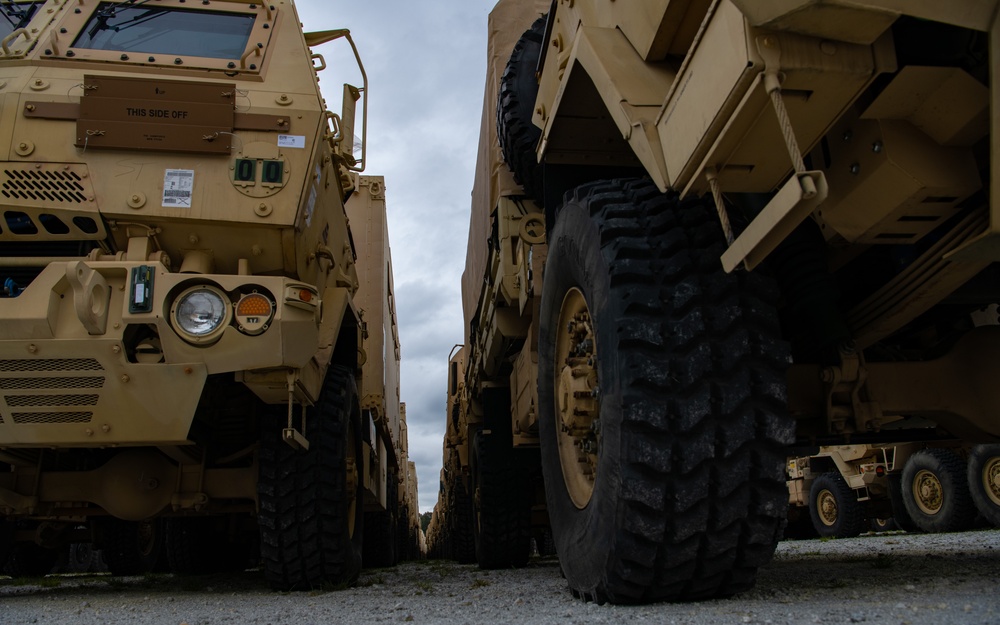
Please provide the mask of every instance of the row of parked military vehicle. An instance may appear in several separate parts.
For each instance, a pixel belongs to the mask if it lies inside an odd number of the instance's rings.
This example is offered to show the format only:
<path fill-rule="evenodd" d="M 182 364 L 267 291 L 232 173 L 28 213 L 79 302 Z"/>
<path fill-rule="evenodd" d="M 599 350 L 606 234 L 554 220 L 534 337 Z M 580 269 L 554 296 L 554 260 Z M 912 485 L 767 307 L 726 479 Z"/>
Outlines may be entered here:
<path fill-rule="evenodd" d="M 988 444 L 970 446 L 955 441 L 837 446 L 823 447 L 814 455 L 788 459 L 789 513 L 788 537 L 852 537 L 870 529 L 898 528 L 909 531 L 938 532 L 963 531 L 979 524 L 1000 527 L 1000 445 Z"/>

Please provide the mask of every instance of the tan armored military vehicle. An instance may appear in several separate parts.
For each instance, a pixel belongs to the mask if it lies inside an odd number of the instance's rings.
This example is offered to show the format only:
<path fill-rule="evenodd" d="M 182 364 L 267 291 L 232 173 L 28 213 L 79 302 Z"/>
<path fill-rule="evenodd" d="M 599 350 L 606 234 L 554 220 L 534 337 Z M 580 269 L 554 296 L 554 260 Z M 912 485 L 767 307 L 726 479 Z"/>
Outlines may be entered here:
<path fill-rule="evenodd" d="M 175 571 L 195 571 L 246 564 L 258 535 L 266 578 L 277 588 L 295 588 L 354 579 L 360 566 L 366 513 L 396 517 L 395 484 L 399 455 L 398 341 L 387 358 L 373 357 L 384 336 L 396 338 L 395 317 L 376 304 L 360 316 L 359 290 L 373 303 L 393 301 L 382 264 L 368 277 L 348 225 L 343 202 L 384 183 L 351 175 L 364 167 L 364 147 L 355 155 L 357 104 L 368 90 L 345 85 L 342 111 L 329 112 L 316 86 L 326 61 L 309 47 L 349 35 L 346 30 L 303 34 L 293 2 L 147 0 L 71 2 L 50 0 L 0 4 L 0 150 L 0 279 L 6 283 L 0 305 L 0 544 L 20 570 L 44 571 L 58 545 L 93 540 L 116 575 L 150 569 L 162 548 Z M 359 221 L 385 225 L 383 203 Z M 366 357 L 385 371 L 362 367 Z"/>
<path fill-rule="evenodd" d="M 550 524 L 563 572 L 574 593 L 599 601 L 688 600 L 724 596 L 749 588 L 782 533 L 788 500 L 786 458 L 814 455 L 820 446 L 936 440 L 986 444 L 1000 436 L 996 313 L 986 320 L 980 312 L 1000 299 L 996 286 L 1000 200 L 991 191 L 992 124 L 1000 108 L 990 87 L 1000 69 L 989 39 L 999 30 L 996 1 L 796 0 L 654 0 L 638 3 L 601 0 L 501 0 L 490 15 L 486 94 L 463 289 L 466 328 L 464 392 L 459 425 L 448 430 L 474 510 L 463 530 L 474 537 L 480 566 L 511 566 L 526 561 L 530 536 Z M 1000 506 L 995 453 L 984 458 L 971 484 L 990 510 Z M 939 463 L 921 467 L 939 477 L 949 470 Z"/>
<path fill-rule="evenodd" d="M 962 445 L 954 441 L 914 441 L 905 443 L 852 444 L 823 446 L 813 455 L 788 459 L 789 518 L 785 536 L 795 538 L 814 536 L 842 538 L 856 536 L 867 530 L 903 529 L 908 531 L 949 532 L 966 530 L 974 526 L 978 514 L 991 524 L 1000 526 L 1000 496 L 1000 447 L 994 444 Z"/>

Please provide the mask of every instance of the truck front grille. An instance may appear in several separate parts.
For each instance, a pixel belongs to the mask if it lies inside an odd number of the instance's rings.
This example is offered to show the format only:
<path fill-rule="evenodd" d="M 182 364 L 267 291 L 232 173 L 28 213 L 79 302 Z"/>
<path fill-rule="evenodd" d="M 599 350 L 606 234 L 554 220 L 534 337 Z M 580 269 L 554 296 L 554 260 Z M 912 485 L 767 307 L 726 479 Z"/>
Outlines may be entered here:
<path fill-rule="evenodd" d="M 103 388 L 105 383 L 104 368 L 96 359 L 81 358 L 77 359 L 23 359 L 0 361 L 0 423 L 29 424 L 89 423 L 93 417 L 92 407 L 98 404 L 101 395 L 93 391 Z"/>

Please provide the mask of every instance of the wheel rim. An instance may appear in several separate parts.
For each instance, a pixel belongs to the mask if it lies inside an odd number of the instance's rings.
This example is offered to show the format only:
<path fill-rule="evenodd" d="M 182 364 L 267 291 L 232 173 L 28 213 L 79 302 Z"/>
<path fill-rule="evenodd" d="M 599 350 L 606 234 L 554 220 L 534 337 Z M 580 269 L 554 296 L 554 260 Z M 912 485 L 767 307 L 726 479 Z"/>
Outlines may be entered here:
<path fill-rule="evenodd" d="M 984 464 L 982 472 L 982 479 L 985 493 L 994 505 L 1000 506 L 1000 456 L 995 456 L 988 459 Z"/>
<path fill-rule="evenodd" d="M 924 514 L 933 515 L 939 513 L 943 505 L 943 488 L 939 479 L 935 474 L 927 470 L 921 470 L 914 475 L 913 484 L 913 489 L 914 500 L 918 507 Z"/>
<path fill-rule="evenodd" d="M 565 295 L 560 310 L 554 357 L 556 376 L 554 381 L 557 404 L 557 440 L 561 467 L 568 494 L 576 507 L 583 510 L 592 498 L 598 466 L 600 431 L 597 366 L 597 347 L 593 323 L 583 292 L 573 287 Z"/>
<path fill-rule="evenodd" d="M 825 527 L 831 527 L 835 525 L 837 521 L 838 511 L 837 503 L 835 495 L 829 490 L 823 488 L 817 496 L 817 503 L 818 517 Z"/>
<path fill-rule="evenodd" d="M 156 530 L 153 521 L 142 521 L 138 523 L 137 532 L 137 551 L 140 556 L 149 557 L 154 551 L 156 539 Z"/>

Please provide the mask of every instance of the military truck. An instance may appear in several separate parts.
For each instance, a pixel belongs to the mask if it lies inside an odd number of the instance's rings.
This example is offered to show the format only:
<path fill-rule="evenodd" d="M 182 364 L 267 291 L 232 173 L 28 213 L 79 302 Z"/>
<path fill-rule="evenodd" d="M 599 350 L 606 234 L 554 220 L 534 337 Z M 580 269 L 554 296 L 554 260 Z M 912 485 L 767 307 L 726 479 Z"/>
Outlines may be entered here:
<path fill-rule="evenodd" d="M 569 587 L 585 599 L 623 603 L 720 597 L 750 588 L 781 535 L 787 510 L 786 458 L 816 455 L 822 446 L 939 440 L 989 444 L 1000 436 L 996 363 L 1000 327 L 980 314 L 999 301 L 996 265 L 1000 202 L 991 191 L 992 124 L 1000 110 L 990 86 L 1000 66 L 989 39 L 999 30 L 995 1 L 797 0 L 655 0 L 639 3 L 592 0 L 500 0 L 490 15 L 486 89 L 463 286 L 466 329 L 464 394 L 456 441 L 474 508 L 470 525 L 480 566 L 514 566 L 526 560 L 527 537 L 548 522 Z M 980 473 L 980 489 L 996 495 L 996 483 Z"/>
<path fill-rule="evenodd" d="M 978 515 L 993 525 L 1000 526 L 1000 499 L 997 495 L 1000 484 L 1000 447 L 994 444 L 970 447 L 953 440 L 824 446 L 813 456 L 789 458 L 787 466 L 789 495 L 789 525 L 785 535 L 803 533 L 807 524 L 813 535 L 842 538 L 856 536 L 869 529 L 881 530 L 898 528 L 909 531 L 938 532 L 961 531 L 973 527 Z"/>
<path fill-rule="evenodd" d="M 348 30 L 303 33 L 292 1 L 186 3 L 182 0 L 75 2 L 40 0 L 0 4 L 0 93 L 3 99 L 0 244 L 0 320 L 0 548 L 39 571 L 66 542 L 92 542 L 115 575 L 150 570 L 163 548 L 174 571 L 201 571 L 263 560 L 264 575 L 274 587 L 286 589 L 352 581 L 360 570 L 366 513 L 396 512 L 387 470 L 400 464 L 395 361 L 373 357 L 382 345 L 380 327 L 395 340 L 395 317 L 374 306 L 362 318 L 357 296 L 392 302 L 382 265 L 368 277 L 346 217 L 344 202 L 382 182 L 356 178 L 366 165 L 367 78 Z M 338 38 L 352 47 L 362 79 L 361 87 L 344 85 L 341 111 L 330 111 L 316 86 L 326 60 L 310 48 Z M 365 215 L 354 225 L 384 224 L 384 212 Z M 373 402 L 373 378 L 385 386 L 384 403 Z M 366 356 L 387 373 L 364 366 Z"/>

